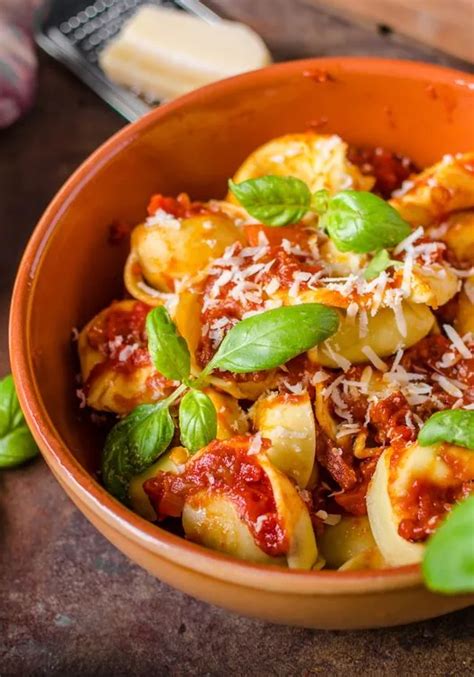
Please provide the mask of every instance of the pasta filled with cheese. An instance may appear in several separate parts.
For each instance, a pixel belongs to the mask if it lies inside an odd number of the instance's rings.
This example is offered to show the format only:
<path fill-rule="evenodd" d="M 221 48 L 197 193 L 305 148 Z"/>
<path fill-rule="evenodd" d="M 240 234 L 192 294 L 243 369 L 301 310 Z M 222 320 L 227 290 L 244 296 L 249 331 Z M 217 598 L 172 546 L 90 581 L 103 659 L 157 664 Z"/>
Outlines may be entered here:
<path fill-rule="evenodd" d="M 392 566 L 416 563 L 421 560 L 423 549 L 422 540 L 435 530 L 437 524 L 444 515 L 448 505 L 453 503 L 469 491 L 469 484 L 474 478 L 474 455 L 466 449 L 445 444 L 431 447 L 423 447 L 416 443 L 399 451 L 393 448 L 385 450 L 378 461 L 376 470 L 368 489 L 367 498 L 368 515 L 373 535 L 384 558 Z"/>
<path fill-rule="evenodd" d="M 167 396 L 174 388 L 174 383 L 158 373 L 152 364 L 148 353 L 145 332 L 145 323 L 150 307 L 139 301 L 125 300 L 113 304 L 101 312 L 86 325 L 79 335 L 78 346 L 82 378 L 84 383 L 83 394 L 87 405 L 97 410 L 124 414 L 130 412 L 136 405 L 160 400 Z"/>
<path fill-rule="evenodd" d="M 261 563 L 287 564 L 291 568 L 311 569 L 317 558 L 317 547 L 308 511 L 291 482 L 272 465 L 267 456 L 268 444 L 263 445 L 258 437 L 243 436 L 212 443 L 190 459 L 181 474 L 162 473 L 145 483 L 145 490 L 159 515 L 182 514 L 184 532 L 189 539 L 238 558 Z"/>

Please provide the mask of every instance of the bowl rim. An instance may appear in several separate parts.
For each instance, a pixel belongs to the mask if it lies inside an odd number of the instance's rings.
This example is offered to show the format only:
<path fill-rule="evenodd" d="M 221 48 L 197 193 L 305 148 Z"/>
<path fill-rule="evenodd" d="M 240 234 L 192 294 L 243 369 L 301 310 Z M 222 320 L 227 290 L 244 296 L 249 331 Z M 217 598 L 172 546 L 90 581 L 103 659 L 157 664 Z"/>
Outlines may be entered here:
<path fill-rule="evenodd" d="M 151 111 L 138 120 L 122 128 L 94 151 L 67 180 L 52 199 L 33 231 L 20 262 L 12 296 L 9 329 L 9 344 L 11 364 L 20 402 L 27 421 L 47 463 L 56 477 L 81 504 L 85 504 L 96 517 L 107 522 L 109 526 L 154 555 L 201 574 L 248 587 L 285 594 L 299 594 L 335 595 L 377 593 L 422 586 L 421 566 L 414 565 L 378 570 L 354 571 L 306 571 L 282 569 L 276 566 L 250 563 L 213 551 L 174 535 L 142 518 L 113 498 L 82 466 L 62 441 L 39 394 L 29 348 L 29 332 L 33 291 L 43 257 L 62 213 L 87 182 L 93 179 L 97 171 L 139 135 L 159 123 L 162 118 L 200 102 L 215 94 L 222 95 L 249 82 L 267 84 L 272 76 L 292 75 L 316 68 L 343 68 L 345 72 L 379 75 L 397 75 L 417 80 L 431 79 L 454 86 L 474 88 L 474 77 L 464 72 L 427 63 L 370 57 L 331 57 L 305 59 L 277 64 L 208 85 Z"/>

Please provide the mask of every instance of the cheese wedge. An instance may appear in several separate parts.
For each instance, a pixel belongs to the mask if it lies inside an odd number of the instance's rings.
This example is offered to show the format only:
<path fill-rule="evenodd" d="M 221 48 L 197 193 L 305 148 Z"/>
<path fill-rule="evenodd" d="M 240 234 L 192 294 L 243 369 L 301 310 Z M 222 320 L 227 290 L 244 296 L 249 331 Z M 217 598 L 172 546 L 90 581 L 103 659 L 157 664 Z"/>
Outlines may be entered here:
<path fill-rule="evenodd" d="M 100 65 L 108 77 L 115 82 L 130 88 L 152 101 L 177 97 L 191 90 L 220 79 L 267 65 L 271 60 L 268 50 L 260 37 L 248 27 L 239 23 L 223 20 L 211 24 L 182 11 L 149 5 L 145 5 L 126 23 L 116 39 L 109 43 L 100 56 Z"/>

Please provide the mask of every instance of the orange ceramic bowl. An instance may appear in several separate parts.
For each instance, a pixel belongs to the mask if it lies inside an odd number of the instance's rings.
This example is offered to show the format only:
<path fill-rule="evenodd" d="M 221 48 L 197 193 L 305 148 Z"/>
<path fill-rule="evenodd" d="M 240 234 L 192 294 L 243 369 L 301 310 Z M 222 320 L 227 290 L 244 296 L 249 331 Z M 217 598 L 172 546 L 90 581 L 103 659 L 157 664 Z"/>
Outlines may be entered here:
<path fill-rule="evenodd" d="M 419 566 L 364 572 L 299 572 L 241 562 L 194 545 L 144 520 L 113 499 L 94 478 L 101 446 L 97 430 L 80 419 L 74 391 L 76 366 L 71 347 L 71 327 L 82 327 L 92 315 L 122 293 L 122 269 L 126 255 L 125 247 L 108 244 L 109 224 L 119 218 L 135 224 L 143 217 L 149 194 L 157 191 L 173 195 L 183 190 L 198 199 L 225 195 L 227 179 L 251 151 L 274 136 L 310 128 L 337 133 L 353 144 L 381 145 L 412 157 L 421 167 L 437 160 L 444 154 L 474 149 L 474 80 L 463 73 L 423 64 L 367 58 L 329 58 L 286 63 L 219 82 L 159 108 L 115 135 L 81 166 L 55 197 L 35 229 L 20 266 L 12 303 L 10 347 L 13 371 L 25 416 L 51 470 L 76 505 L 107 538 L 134 561 L 164 581 L 196 597 L 237 612 L 277 622 L 319 628 L 355 628 L 393 625 L 427 618 L 469 605 L 473 598 L 437 596 L 423 588 Z"/>

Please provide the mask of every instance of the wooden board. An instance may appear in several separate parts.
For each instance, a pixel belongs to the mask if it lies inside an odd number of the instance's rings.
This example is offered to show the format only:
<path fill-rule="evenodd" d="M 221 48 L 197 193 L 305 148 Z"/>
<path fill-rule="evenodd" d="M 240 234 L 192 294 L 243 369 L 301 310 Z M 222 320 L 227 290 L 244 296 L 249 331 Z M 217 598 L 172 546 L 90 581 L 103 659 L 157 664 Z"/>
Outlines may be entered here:
<path fill-rule="evenodd" d="M 352 20 L 370 22 L 389 27 L 393 30 L 467 61 L 474 62 L 474 0 L 303 0 L 307 3 L 315 5 L 327 11 Z"/>

